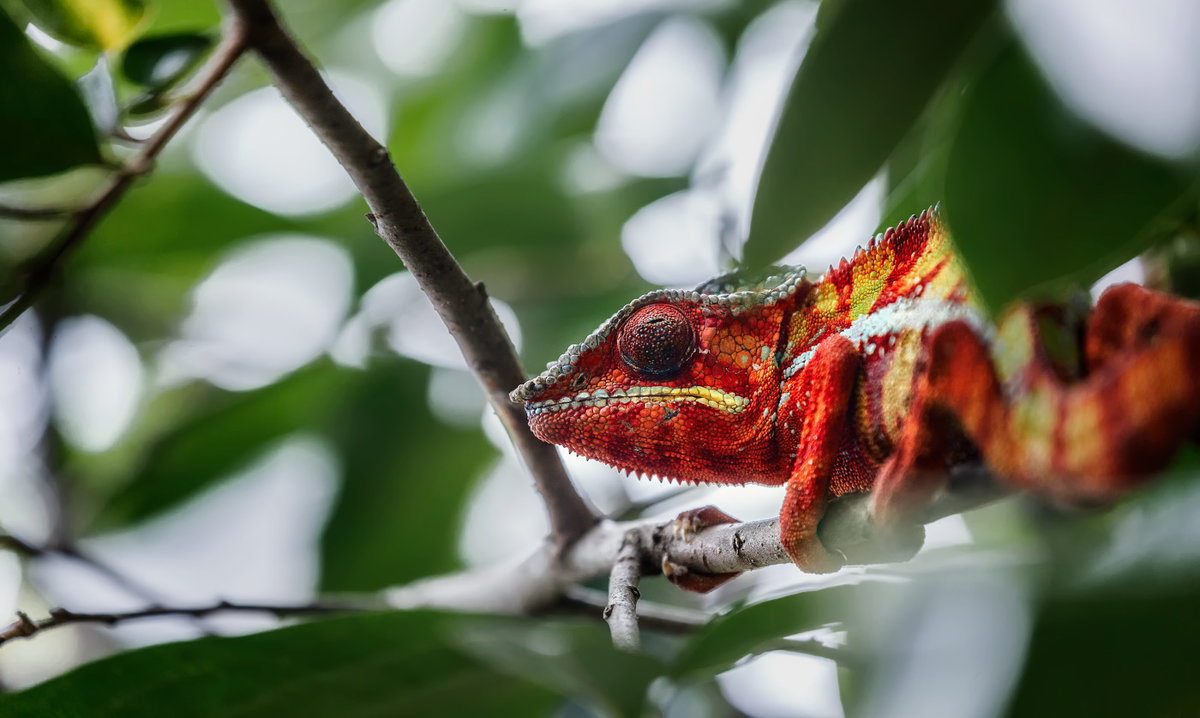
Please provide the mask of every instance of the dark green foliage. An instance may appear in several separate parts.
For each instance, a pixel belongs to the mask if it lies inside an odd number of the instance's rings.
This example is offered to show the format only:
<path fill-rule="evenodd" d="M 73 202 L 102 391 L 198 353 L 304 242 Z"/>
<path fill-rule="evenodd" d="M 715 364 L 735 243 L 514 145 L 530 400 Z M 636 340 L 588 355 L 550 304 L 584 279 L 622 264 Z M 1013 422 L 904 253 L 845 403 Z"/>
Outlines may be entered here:
<path fill-rule="evenodd" d="M 0 67 L 4 68 L 4 78 L 0 85 L 0 158 L 0 181 L 54 174 L 79 165 L 99 162 L 100 153 L 88 113 L 72 85 L 53 68 L 35 51 L 17 25 L 0 10 Z"/>
<path fill-rule="evenodd" d="M 1015 47 L 1004 52 L 980 74 L 964 99 L 960 126 L 950 151 L 945 193 L 946 216 L 984 300 L 996 311 L 1031 289 L 1067 279 L 1086 284 L 1147 246 L 1164 215 L 1174 208 L 1196 180 L 1194 175 L 1128 148 L 1071 116 L 1053 95 L 1027 58 Z"/>
<path fill-rule="evenodd" d="M 793 81 L 760 181 L 750 236 L 743 257 L 748 264 L 761 266 L 777 259 L 827 222 L 878 171 L 929 102 L 994 7 L 989 0 L 952 1 L 934 0 L 845 0 L 838 3 L 836 12 L 824 19 Z"/>
<path fill-rule="evenodd" d="M 67 718 L 161 716 L 165 710 L 176 716 L 263 716 L 296 715 L 380 716 L 389 715 L 545 715 L 558 701 L 552 693 L 532 683 L 499 673 L 449 642 L 460 619 L 427 613 L 389 613 L 322 620 L 242 638 L 207 638 L 128 652 L 81 668 L 23 693 L 0 697 L 0 714 L 14 718 L 52 715 Z"/>

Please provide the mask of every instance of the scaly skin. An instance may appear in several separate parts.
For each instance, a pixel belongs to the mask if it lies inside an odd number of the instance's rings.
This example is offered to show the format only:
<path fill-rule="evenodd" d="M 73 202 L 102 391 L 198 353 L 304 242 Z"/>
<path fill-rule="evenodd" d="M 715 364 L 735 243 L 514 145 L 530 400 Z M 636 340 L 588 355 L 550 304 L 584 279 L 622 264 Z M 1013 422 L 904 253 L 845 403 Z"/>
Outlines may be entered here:
<path fill-rule="evenodd" d="M 1102 296 L 1084 327 L 1062 308 L 1016 305 L 993 327 L 975 304 L 965 272 L 934 209 L 891 230 L 814 283 L 798 268 L 771 268 L 771 275 L 756 282 L 733 274 L 711 280 L 692 291 L 654 291 L 629 304 L 540 375 L 512 392 L 512 400 L 524 403 L 535 435 L 621 469 L 689 482 L 787 484 L 781 516 L 781 541 L 798 567 L 813 572 L 833 571 L 843 563 L 817 539 L 817 527 L 831 497 L 872 490 L 876 522 L 921 540 L 915 515 L 953 465 L 982 462 L 1013 484 L 1068 500 L 1109 500 L 1141 478 L 1160 470 L 1200 421 L 1200 306 L 1133 285 L 1117 285 Z M 703 523 L 733 520 L 711 507 L 687 515 Z M 687 588 L 705 591 L 721 581 L 709 579 L 679 582 Z"/>

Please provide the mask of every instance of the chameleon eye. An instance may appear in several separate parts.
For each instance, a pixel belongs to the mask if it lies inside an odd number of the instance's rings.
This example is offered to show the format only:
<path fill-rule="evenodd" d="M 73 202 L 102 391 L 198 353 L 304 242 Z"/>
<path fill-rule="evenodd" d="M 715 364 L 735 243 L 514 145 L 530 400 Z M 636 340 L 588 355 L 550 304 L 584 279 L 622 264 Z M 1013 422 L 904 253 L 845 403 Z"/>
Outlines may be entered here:
<path fill-rule="evenodd" d="M 627 320 L 621 330 L 617 343 L 620 355 L 625 364 L 638 373 L 658 377 L 670 375 L 679 370 L 695 351 L 696 336 L 691 324 L 681 311 L 669 305 L 659 304 L 641 308 Z"/>

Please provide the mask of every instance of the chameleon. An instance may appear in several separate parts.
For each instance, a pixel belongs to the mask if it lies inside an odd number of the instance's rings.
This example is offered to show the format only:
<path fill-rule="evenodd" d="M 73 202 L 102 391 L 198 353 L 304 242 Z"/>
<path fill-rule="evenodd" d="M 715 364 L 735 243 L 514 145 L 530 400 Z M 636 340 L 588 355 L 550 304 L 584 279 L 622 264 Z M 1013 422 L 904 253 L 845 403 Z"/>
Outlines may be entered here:
<path fill-rule="evenodd" d="M 1085 317 L 1051 304 L 1017 303 L 990 322 L 936 206 L 882 233 L 815 280 L 799 267 L 773 266 L 757 273 L 733 272 L 704 282 L 692 290 L 654 290 L 626 305 L 537 376 L 511 392 L 511 400 L 524 405 L 531 430 L 541 439 L 629 472 L 694 483 L 786 485 L 779 523 L 781 544 L 798 567 L 811 573 L 837 571 L 846 558 L 822 545 L 817 529 L 831 499 L 868 491 L 875 525 L 917 535 L 913 553 L 924 539 L 918 514 L 957 466 L 981 466 L 1013 487 L 1072 502 L 1110 501 L 1166 466 L 1181 443 L 1195 437 L 1200 419 L 1200 304 L 1130 283 L 1108 287 Z M 735 520 L 712 506 L 680 515 L 698 527 Z M 732 576 L 692 576 L 679 585 L 704 592 Z"/>

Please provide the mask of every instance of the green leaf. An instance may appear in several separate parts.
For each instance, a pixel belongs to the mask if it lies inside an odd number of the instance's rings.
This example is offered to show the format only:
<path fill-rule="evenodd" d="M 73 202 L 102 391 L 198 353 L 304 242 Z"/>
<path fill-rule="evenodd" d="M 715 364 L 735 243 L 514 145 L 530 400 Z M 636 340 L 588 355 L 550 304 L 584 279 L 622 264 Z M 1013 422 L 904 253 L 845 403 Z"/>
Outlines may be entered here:
<path fill-rule="evenodd" d="M 316 621 L 264 633 L 235 638 L 209 638 L 130 651 L 82 667 L 28 690 L 0 697 L 0 713 L 9 718 L 44 716 L 92 718 L 150 716 L 265 716 L 500 715 L 529 716 L 549 714 L 559 699 L 533 683 L 497 672 L 446 642 L 460 618 L 436 613 L 416 612 L 354 616 Z"/>
<path fill-rule="evenodd" d="M 412 361 L 380 362 L 344 390 L 337 406 L 326 413 L 327 434 L 338 448 L 343 465 L 343 485 L 322 539 L 322 591 L 372 590 L 461 567 L 457 549 L 463 508 L 485 464 L 497 454 L 479 430 L 454 429 L 439 422 L 428 412 L 427 370 Z"/>
<path fill-rule="evenodd" d="M 1069 279 L 1089 283 L 1145 246 L 1155 223 L 1194 185 L 1195 176 L 1134 151 L 1078 120 L 1061 105 L 1025 55 L 1014 46 L 999 55 L 978 79 L 965 98 L 961 124 L 951 147 L 947 170 L 945 215 L 984 302 L 995 311 L 1032 289 Z"/>
<path fill-rule="evenodd" d="M 38 27 L 64 43 L 107 51 L 119 50 L 130 43 L 148 19 L 148 8 L 145 0 L 21 0 L 33 16 Z"/>
<path fill-rule="evenodd" d="M 1044 607 L 1036 623 L 1022 675 L 1009 709 L 1010 715 L 1200 715 L 1200 693 L 1196 689 L 1197 662 L 1195 648 L 1200 640 L 1200 614 L 1196 611 L 1200 590 L 1128 595 L 1095 594 L 1054 601 Z"/>
<path fill-rule="evenodd" d="M 263 389 L 244 393 L 227 393 L 202 385 L 191 388 L 199 395 L 190 397 L 196 413 L 163 435 L 151 448 L 132 481 L 112 498 L 102 511 L 99 522 L 108 526 L 140 521 L 175 506 L 247 464 L 269 447 L 272 442 L 312 424 L 325 410 L 349 380 L 352 372 L 319 363 Z"/>
<path fill-rule="evenodd" d="M 20 29 L 7 15 L 0 11 L 0 67 L 4 68 L 4 77 L 0 85 L 0 181 L 54 174 L 80 165 L 100 162 L 100 152 L 87 110 L 73 87 L 35 52 Z"/>
<path fill-rule="evenodd" d="M 124 52 L 121 62 L 121 73 L 133 82 L 158 91 L 172 87 L 197 67 L 213 45 L 213 39 L 208 35 L 193 33 L 179 33 L 139 39 Z"/>
<path fill-rule="evenodd" d="M 650 683 L 664 673 L 664 665 L 650 655 L 624 652 L 614 648 L 609 630 L 599 619 L 585 622 L 517 621 L 502 619 L 480 619 L 462 625 L 457 643 L 473 654 L 482 657 L 499 670 L 548 687 L 563 694 L 584 700 L 601 709 L 604 715 L 642 717 Z"/>
<path fill-rule="evenodd" d="M 743 254 L 746 264 L 763 265 L 780 257 L 826 223 L 876 173 L 925 108 L 965 48 L 991 14 L 994 0 L 843 0 L 818 30 L 793 82 L 760 179 L 749 238 Z"/>
<path fill-rule="evenodd" d="M 846 617 L 847 605 L 865 590 L 871 590 L 868 584 L 838 586 L 790 595 L 750 605 L 717 617 L 687 641 L 676 656 L 671 672 L 673 676 L 689 679 L 714 675 L 730 667 L 744 656 L 771 648 L 778 639 L 812 629 Z"/>

